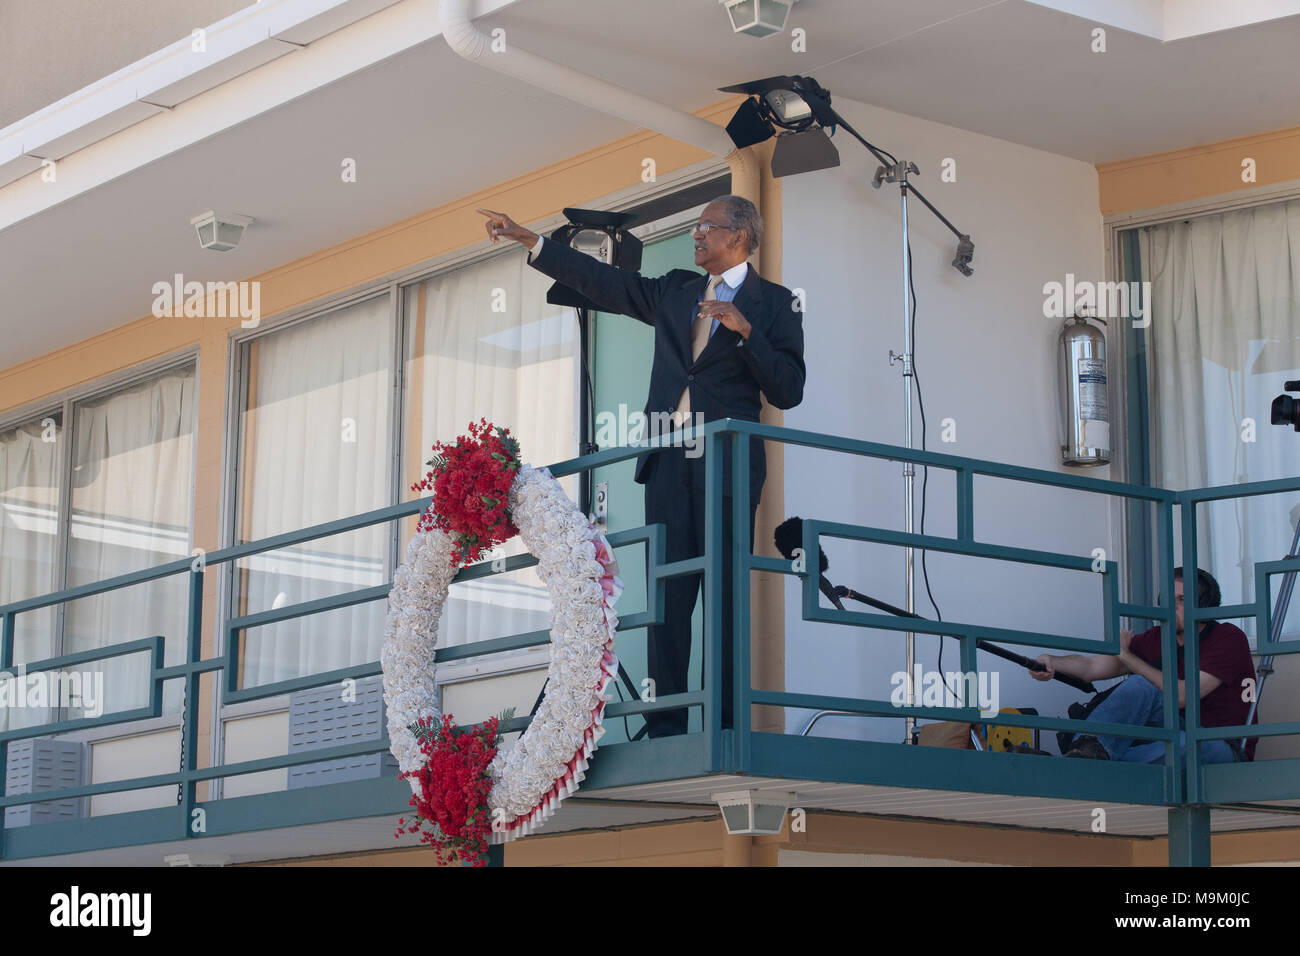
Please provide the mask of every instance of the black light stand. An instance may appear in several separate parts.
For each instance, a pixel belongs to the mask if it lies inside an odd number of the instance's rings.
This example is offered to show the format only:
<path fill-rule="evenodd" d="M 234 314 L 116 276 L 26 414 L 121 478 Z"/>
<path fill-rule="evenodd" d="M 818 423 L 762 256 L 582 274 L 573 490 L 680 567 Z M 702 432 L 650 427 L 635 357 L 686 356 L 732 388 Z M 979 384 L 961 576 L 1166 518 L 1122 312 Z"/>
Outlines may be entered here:
<path fill-rule="evenodd" d="M 569 222 L 553 231 L 548 238 L 573 248 L 609 265 L 635 272 L 640 269 L 643 246 L 641 240 L 627 230 L 627 226 L 638 218 L 637 214 L 565 207 L 564 213 Z M 581 384 L 579 456 L 590 454 L 599 450 L 593 438 L 594 390 L 589 362 L 591 317 L 597 306 L 572 288 L 556 282 L 548 290 L 546 300 L 549 304 L 567 306 L 577 309 L 579 337 L 579 357 Z M 590 471 L 584 471 L 580 477 L 580 508 L 588 515 L 592 509 L 592 477 Z M 640 696 L 620 661 L 617 673 L 635 699 Z M 545 682 L 530 712 L 530 717 L 535 715 L 545 693 Z M 647 731 L 644 726 L 632 739 L 638 739 Z"/>
<path fill-rule="evenodd" d="M 909 182 L 909 176 L 920 174 L 916 164 L 900 160 L 866 140 L 832 108 L 830 95 L 814 78 L 799 76 L 780 76 L 724 88 L 725 92 L 742 92 L 754 97 L 741 106 L 726 129 L 739 149 L 771 138 L 774 126 L 786 131 L 778 138 L 771 165 L 775 176 L 838 165 L 838 153 L 821 129 L 842 127 L 880 162 L 871 185 L 878 189 L 884 181 L 900 184 L 904 346 L 901 355 L 890 351 L 890 363 L 901 362 L 904 390 L 904 428 L 907 449 L 914 448 L 912 415 L 914 367 L 912 280 L 908 210 L 908 193 L 914 195 L 957 237 L 958 243 L 952 266 L 965 276 L 972 275 L 973 241 L 953 224 Z M 905 530 L 910 536 L 915 530 L 914 487 L 915 467 L 911 461 L 904 463 Z M 915 633 L 908 631 L 905 637 L 906 675 L 906 704 L 915 704 L 913 676 L 915 657 Z M 905 548 L 907 615 L 915 615 L 915 552 L 911 546 Z M 905 742 L 916 743 L 916 721 L 906 718 Z"/>

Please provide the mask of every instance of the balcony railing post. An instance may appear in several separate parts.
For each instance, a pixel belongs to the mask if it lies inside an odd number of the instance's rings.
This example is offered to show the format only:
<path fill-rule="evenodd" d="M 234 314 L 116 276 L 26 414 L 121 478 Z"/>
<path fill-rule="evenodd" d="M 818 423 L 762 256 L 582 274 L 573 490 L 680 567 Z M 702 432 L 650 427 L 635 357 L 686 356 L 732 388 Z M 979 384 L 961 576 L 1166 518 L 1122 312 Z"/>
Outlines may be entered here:
<path fill-rule="evenodd" d="M 722 697 L 721 665 L 722 597 L 722 502 L 723 480 L 720 454 L 726 437 L 715 431 L 706 434 L 705 469 L 706 475 L 704 581 L 704 670 L 707 680 L 703 719 L 705 743 L 705 764 L 712 769 L 722 769 L 723 752 L 721 723 Z"/>
<path fill-rule="evenodd" d="M 1182 514 L 1183 577 L 1184 595 L 1184 685 L 1185 765 L 1186 769 L 1185 802 L 1196 804 L 1201 802 L 1202 792 L 1200 777 L 1199 731 L 1200 709 L 1198 670 L 1199 666 L 1198 639 L 1200 621 L 1194 618 L 1194 613 L 1198 607 L 1197 538 L 1196 500 L 1190 496 L 1183 501 Z M 1176 658 L 1170 658 L 1164 670 L 1165 676 L 1166 700 L 1171 698 L 1176 709 L 1178 678 L 1175 668 L 1171 681 L 1170 668 L 1176 665 Z"/>
<path fill-rule="evenodd" d="M 1210 807 L 1201 805 L 1182 805 L 1168 808 L 1168 843 L 1169 867 L 1209 867 L 1211 862 Z"/>
<path fill-rule="evenodd" d="M 1159 590 L 1161 597 L 1160 607 L 1165 611 L 1161 624 L 1162 672 L 1164 684 L 1168 687 L 1171 675 L 1176 683 L 1176 610 L 1174 598 L 1173 502 L 1165 502 L 1158 508 L 1158 546 L 1160 554 L 1161 582 Z M 1183 761 L 1178 751 L 1178 715 L 1177 696 L 1163 694 L 1164 715 L 1163 720 L 1165 728 L 1174 730 L 1174 736 L 1166 746 L 1166 788 L 1172 802 L 1179 803 L 1184 799 L 1185 780 L 1183 773 Z"/>
<path fill-rule="evenodd" d="M 7 671 L 11 668 L 13 661 L 16 625 L 16 612 L 5 612 L 0 617 L 0 671 Z"/>
<path fill-rule="evenodd" d="M 955 470 L 956 498 L 956 524 L 958 540 L 974 543 L 974 475 L 971 469 L 963 467 Z M 965 675 L 974 675 L 977 689 L 979 685 L 976 638 L 969 636 L 958 637 L 962 676 L 959 680 L 961 706 L 969 706 L 966 695 L 969 686 Z M 944 638 L 941 634 L 939 640 L 941 646 Z M 912 681 L 910 674 L 906 680 Z M 977 698 L 975 705 L 980 703 Z"/>
<path fill-rule="evenodd" d="M 15 639 L 16 615 L 13 611 L 0 614 L 0 679 L 9 674 L 12 666 Z M 7 796 L 7 760 L 9 741 L 0 736 L 0 796 Z M 5 819 L 7 815 L 7 808 L 0 808 L 0 860 L 5 859 Z M 4 728 L 8 728 L 7 718 L 4 722 Z"/>
<path fill-rule="evenodd" d="M 734 707 L 733 736 L 737 771 L 745 771 L 750 766 L 750 702 L 752 689 L 750 619 L 750 571 L 752 543 L 749 529 L 750 495 L 749 478 L 750 440 L 746 431 L 728 433 L 726 439 L 733 444 L 732 469 L 733 489 L 732 579 L 723 585 L 732 588 L 733 614 L 733 673 L 726 678 L 732 681 Z"/>
<path fill-rule="evenodd" d="M 973 472 L 968 468 L 962 467 L 955 470 L 956 487 L 957 533 L 958 539 L 964 541 L 974 541 L 974 501 Z"/>
<path fill-rule="evenodd" d="M 193 829 L 197 782 L 191 775 L 198 765 L 196 749 L 199 725 L 199 693 L 201 673 L 195 666 L 202 660 L 202 614 L 204 570 L 192 566 L 189 575 L 188 605 L 185 662 L 190 668 L 184 679 L 185 687 L 181 745 L 182 757 L 180 770 L 182 774 L 179 801 L 185 838 L 194 835 Z M 155 692 L 162 690 L 158 681 L 155 685 Z"/>
<path fill-rule="evenodd" d="M 961 673 L 958 679 L 958 694 L 961 706 L 966 707 L 974 706 L 979 708 L 978 689 L 980 683 L 977 659 L 976 637 L 969 635 L 959 637 Z M 967 700 L 967 694 L 971 687 L 967 675 L 973 675 L 974 679 L 975 697 L 974 701 Z M 939 641 L 944 640 L 941 635 Z"/>

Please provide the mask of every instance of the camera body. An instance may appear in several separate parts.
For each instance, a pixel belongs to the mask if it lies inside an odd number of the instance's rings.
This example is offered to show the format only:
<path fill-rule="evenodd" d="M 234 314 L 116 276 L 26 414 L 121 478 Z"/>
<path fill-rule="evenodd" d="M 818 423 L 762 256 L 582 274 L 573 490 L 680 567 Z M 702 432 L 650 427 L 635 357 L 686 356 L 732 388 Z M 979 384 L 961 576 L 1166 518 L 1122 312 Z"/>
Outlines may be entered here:
<path fill-rule="evenodd" d="M 1300 400 L 1286 394 L 1275 397 L 1271 405 L 1271 423 L 1275 425 L 1292 425 L 1295 431 L 1300 432 Z M 1284 382 L 1284 391 L 1289 392 L 1300 392 L 1300 380 Z"/>

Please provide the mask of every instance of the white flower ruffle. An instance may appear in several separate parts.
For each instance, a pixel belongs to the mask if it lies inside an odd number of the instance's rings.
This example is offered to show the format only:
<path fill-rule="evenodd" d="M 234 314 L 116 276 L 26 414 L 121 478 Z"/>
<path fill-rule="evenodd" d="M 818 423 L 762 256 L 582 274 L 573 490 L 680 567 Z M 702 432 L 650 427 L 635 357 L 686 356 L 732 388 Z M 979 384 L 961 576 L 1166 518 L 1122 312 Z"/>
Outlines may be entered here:
<path fill-rule="evenodd" d="M 608 539 L 594 529 L 547 470 L 522 464 L 509 493 L 511 519 L 528 551 L 538 558 L 538 572 L 548 588 L 552 606 L 551 655 L 545 694 L 532 721 L 510 751 L 500 750 L 490 767 L 493 784 L 488 803 L 494 819 L 494 842 L 503 842 L 533 832 L 579 787 L 601 736 L 607 685 L 618 674 L 614 643 L 618 620 L 614 607 L 623 587 Z M 403 772 L 418 770 L 424 761 L 418 742 L 408 728 L 422 718 L 439 718 L 435 653 L 437 627 L 455 569 L 451 565 L 452 539 L 437 530 L 413 535 L 390 594 L 381 664 L 391 750 Z"/>

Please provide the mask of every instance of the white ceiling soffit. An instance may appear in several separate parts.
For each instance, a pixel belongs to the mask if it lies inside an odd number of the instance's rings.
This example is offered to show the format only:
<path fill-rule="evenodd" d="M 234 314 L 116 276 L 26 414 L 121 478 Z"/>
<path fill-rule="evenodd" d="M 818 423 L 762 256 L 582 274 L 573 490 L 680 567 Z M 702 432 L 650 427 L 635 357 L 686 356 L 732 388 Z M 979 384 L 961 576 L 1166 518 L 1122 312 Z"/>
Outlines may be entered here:
<path fill-rule="evenodd" d="M 1233 29 L 1300 14 L 1300 0 L 1162 0 L 1027 0 L 1031 3 L 1167 42 Z"/>
<path fill-rule="evenodd" d="M 0 231 L 161 159 L 384 61 L 439 36 L 437 0 L 264 0 L 206 29 L 206 59 L 199 59 L 188 40 L 172 45 L 0 131 Z M 471 13 L 475 18 L 510 7 L 520 0 L 474 0 Z M 61 160 L 50 182 L 32 174 L 46 160 Z"/>
<path fill-rule="evenodd" d="M 718 156 L 726 156 L 735 149 L 731 140 L 720 126 L 685 111 L 676 109 L 624 87 L 571 68 L 563 63 L 540 57 L 511 43 L 501 52 L 491 52 L 492 38 L 472 24 L 470 16 L 470 0 L 441 0 L 439 7 L 440 28 L 450 47 L 463 58 L 616 118 L 654 130 Z"/>
<path fill-rule="evenodd" d="M 201 37 L 191 35 L 0 130 L 0 187 L 39 168 L 42 160 L 58 160 L 245 73 L 390 6 L 399 0 L 264 0 L 203 29 Z"/>

